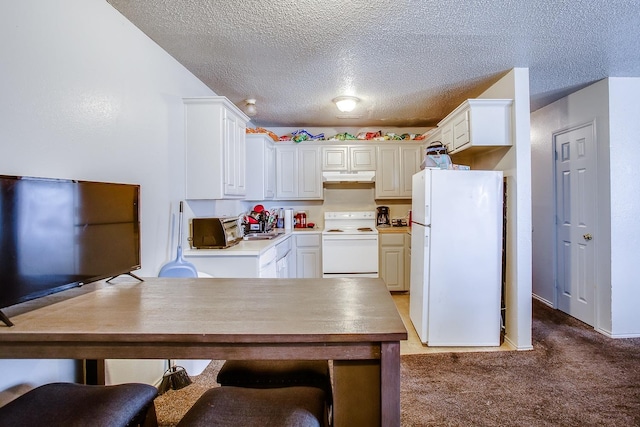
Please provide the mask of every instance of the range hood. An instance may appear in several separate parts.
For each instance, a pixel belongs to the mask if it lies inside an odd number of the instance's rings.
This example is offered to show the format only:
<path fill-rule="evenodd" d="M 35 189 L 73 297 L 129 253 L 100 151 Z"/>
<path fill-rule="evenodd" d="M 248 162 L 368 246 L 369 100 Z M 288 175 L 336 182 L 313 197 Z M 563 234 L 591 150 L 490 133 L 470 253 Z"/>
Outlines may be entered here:
<path fill-rule="evenodd" d="M 375 182 L 375 171 L 356 171 L 352 172 L 340 171 L 323 171 L 323 181 L 327 183 L 337 183 L 341 182 L 360 183 L 370 183 Z"/>

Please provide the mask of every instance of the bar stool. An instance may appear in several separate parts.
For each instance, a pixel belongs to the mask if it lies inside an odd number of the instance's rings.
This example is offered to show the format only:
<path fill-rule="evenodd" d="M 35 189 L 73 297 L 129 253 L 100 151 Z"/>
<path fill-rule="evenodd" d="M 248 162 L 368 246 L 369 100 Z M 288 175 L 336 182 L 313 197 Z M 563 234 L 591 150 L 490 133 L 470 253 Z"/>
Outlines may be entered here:
<path fill-rule="evenodd" d="M 328 360 L 226 360 L 218 373 L 216 380 L 221 386 L 230 386 L 254 388 L 274 388 L 294 386 L 301 386 L 318 387 L 325 391 L 327 399 L 331 401 L 332 391 Z"/>
<path fill-rule="evenodd" d="M 203 427 L 207 426 L 226 427 L 254 427 L 258 426 L 281 427 L 323 427 L 329 425 L 326 416 L 324 391 L 316 387 L 291 387 L 262 389 L 226 386 L 211 388 L 202 395 L 180 421 L 176 427 Z"/>
<path fill-rule="evenodd" d="M 261 389 L 299 386 L 306 387 L 315 387 L 323 390 L 326 402 L 325 408 L 327 413 L 326 417 L 331 425 L 333 396 L 329 365 L 328 360 L 226 360 L 220 370 L 216 380 L 221 386 L 230 386 Z"/>
<path fill-rule="evenodd" d="M 18 426 L 23 427 L 38 426 L 61 427 L 82 426 L 103 427 L 158 426 L 153 401 L 157 394 L 157 389 L 150 385 L 133 383 L 108 386 L 67 383 L 51 383 L 36 388 L 22 395 L 0 408 L 0 426 Z"/>

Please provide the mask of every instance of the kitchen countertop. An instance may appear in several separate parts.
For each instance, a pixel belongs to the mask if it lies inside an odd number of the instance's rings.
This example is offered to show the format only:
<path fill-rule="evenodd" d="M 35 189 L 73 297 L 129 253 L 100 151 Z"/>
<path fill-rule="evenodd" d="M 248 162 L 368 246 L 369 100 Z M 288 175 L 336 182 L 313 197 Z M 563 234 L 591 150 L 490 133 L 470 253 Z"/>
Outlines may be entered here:
<path fill-rule="evenodd" d="M 228 248 L 222 249 L 187 249 L 182 254 L 186 257 L 213 256 L 259 256 L 261 255 L 279 243 L 296 234 L 320 234 L 323 230 L 316 228 L 282 230 L 281 234 L 271 239 L 257 240 L 242 240 L 237 244 Z"/>

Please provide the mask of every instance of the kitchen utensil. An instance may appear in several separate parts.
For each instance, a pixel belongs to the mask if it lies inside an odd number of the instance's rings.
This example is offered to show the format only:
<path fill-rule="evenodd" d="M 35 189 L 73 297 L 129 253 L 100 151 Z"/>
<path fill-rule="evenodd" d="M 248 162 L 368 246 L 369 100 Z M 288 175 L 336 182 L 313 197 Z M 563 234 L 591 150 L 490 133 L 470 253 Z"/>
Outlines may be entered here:
<path fill-rule="evenodd" d="M 390 224 L 389 211 L 389 207 L 385 206 L 379 206 L 377 209 L 377 226 L 389 226 Z"/>
<path fill-rule="evenodd" d="M 184 260 L 182 253 L 182 247 L 181 243 L 182 239 L 182 229 L 183 207 L 183 202 L 180 200 L 178 232 L 177 253 L 175 260 L 167 263 L 161 269 L 159 273 L 159 277 L 177 277 L 181 278 L 194 277 L 198 277 L 197 271 L 194 265 Z"/>

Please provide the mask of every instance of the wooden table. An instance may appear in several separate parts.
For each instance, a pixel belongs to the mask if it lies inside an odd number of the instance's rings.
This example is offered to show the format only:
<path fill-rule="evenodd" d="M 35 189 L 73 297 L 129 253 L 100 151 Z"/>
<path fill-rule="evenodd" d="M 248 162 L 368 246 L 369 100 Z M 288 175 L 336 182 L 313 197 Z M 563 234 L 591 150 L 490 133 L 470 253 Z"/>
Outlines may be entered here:
<path fill-rule="evenodd" d="M 77 291 L 74 297 L 62 297 L 67 291 L 47 298 L 56 300 L 46 306 L 40 299 L 3 310 L 14 321 L 15 327 L 0 326 L 0 358 L 131 359 L 325 359 L 334 361 L 335 422 L 337 427 L 364 425 L 400 426 L 400 340 L 407 339 L 407 332 L 387 288 L 381 279 L 186 279 L 150 278 L 141 283 L 127 278 L 108 284 L 101 282 L 92 290 Z"/>

